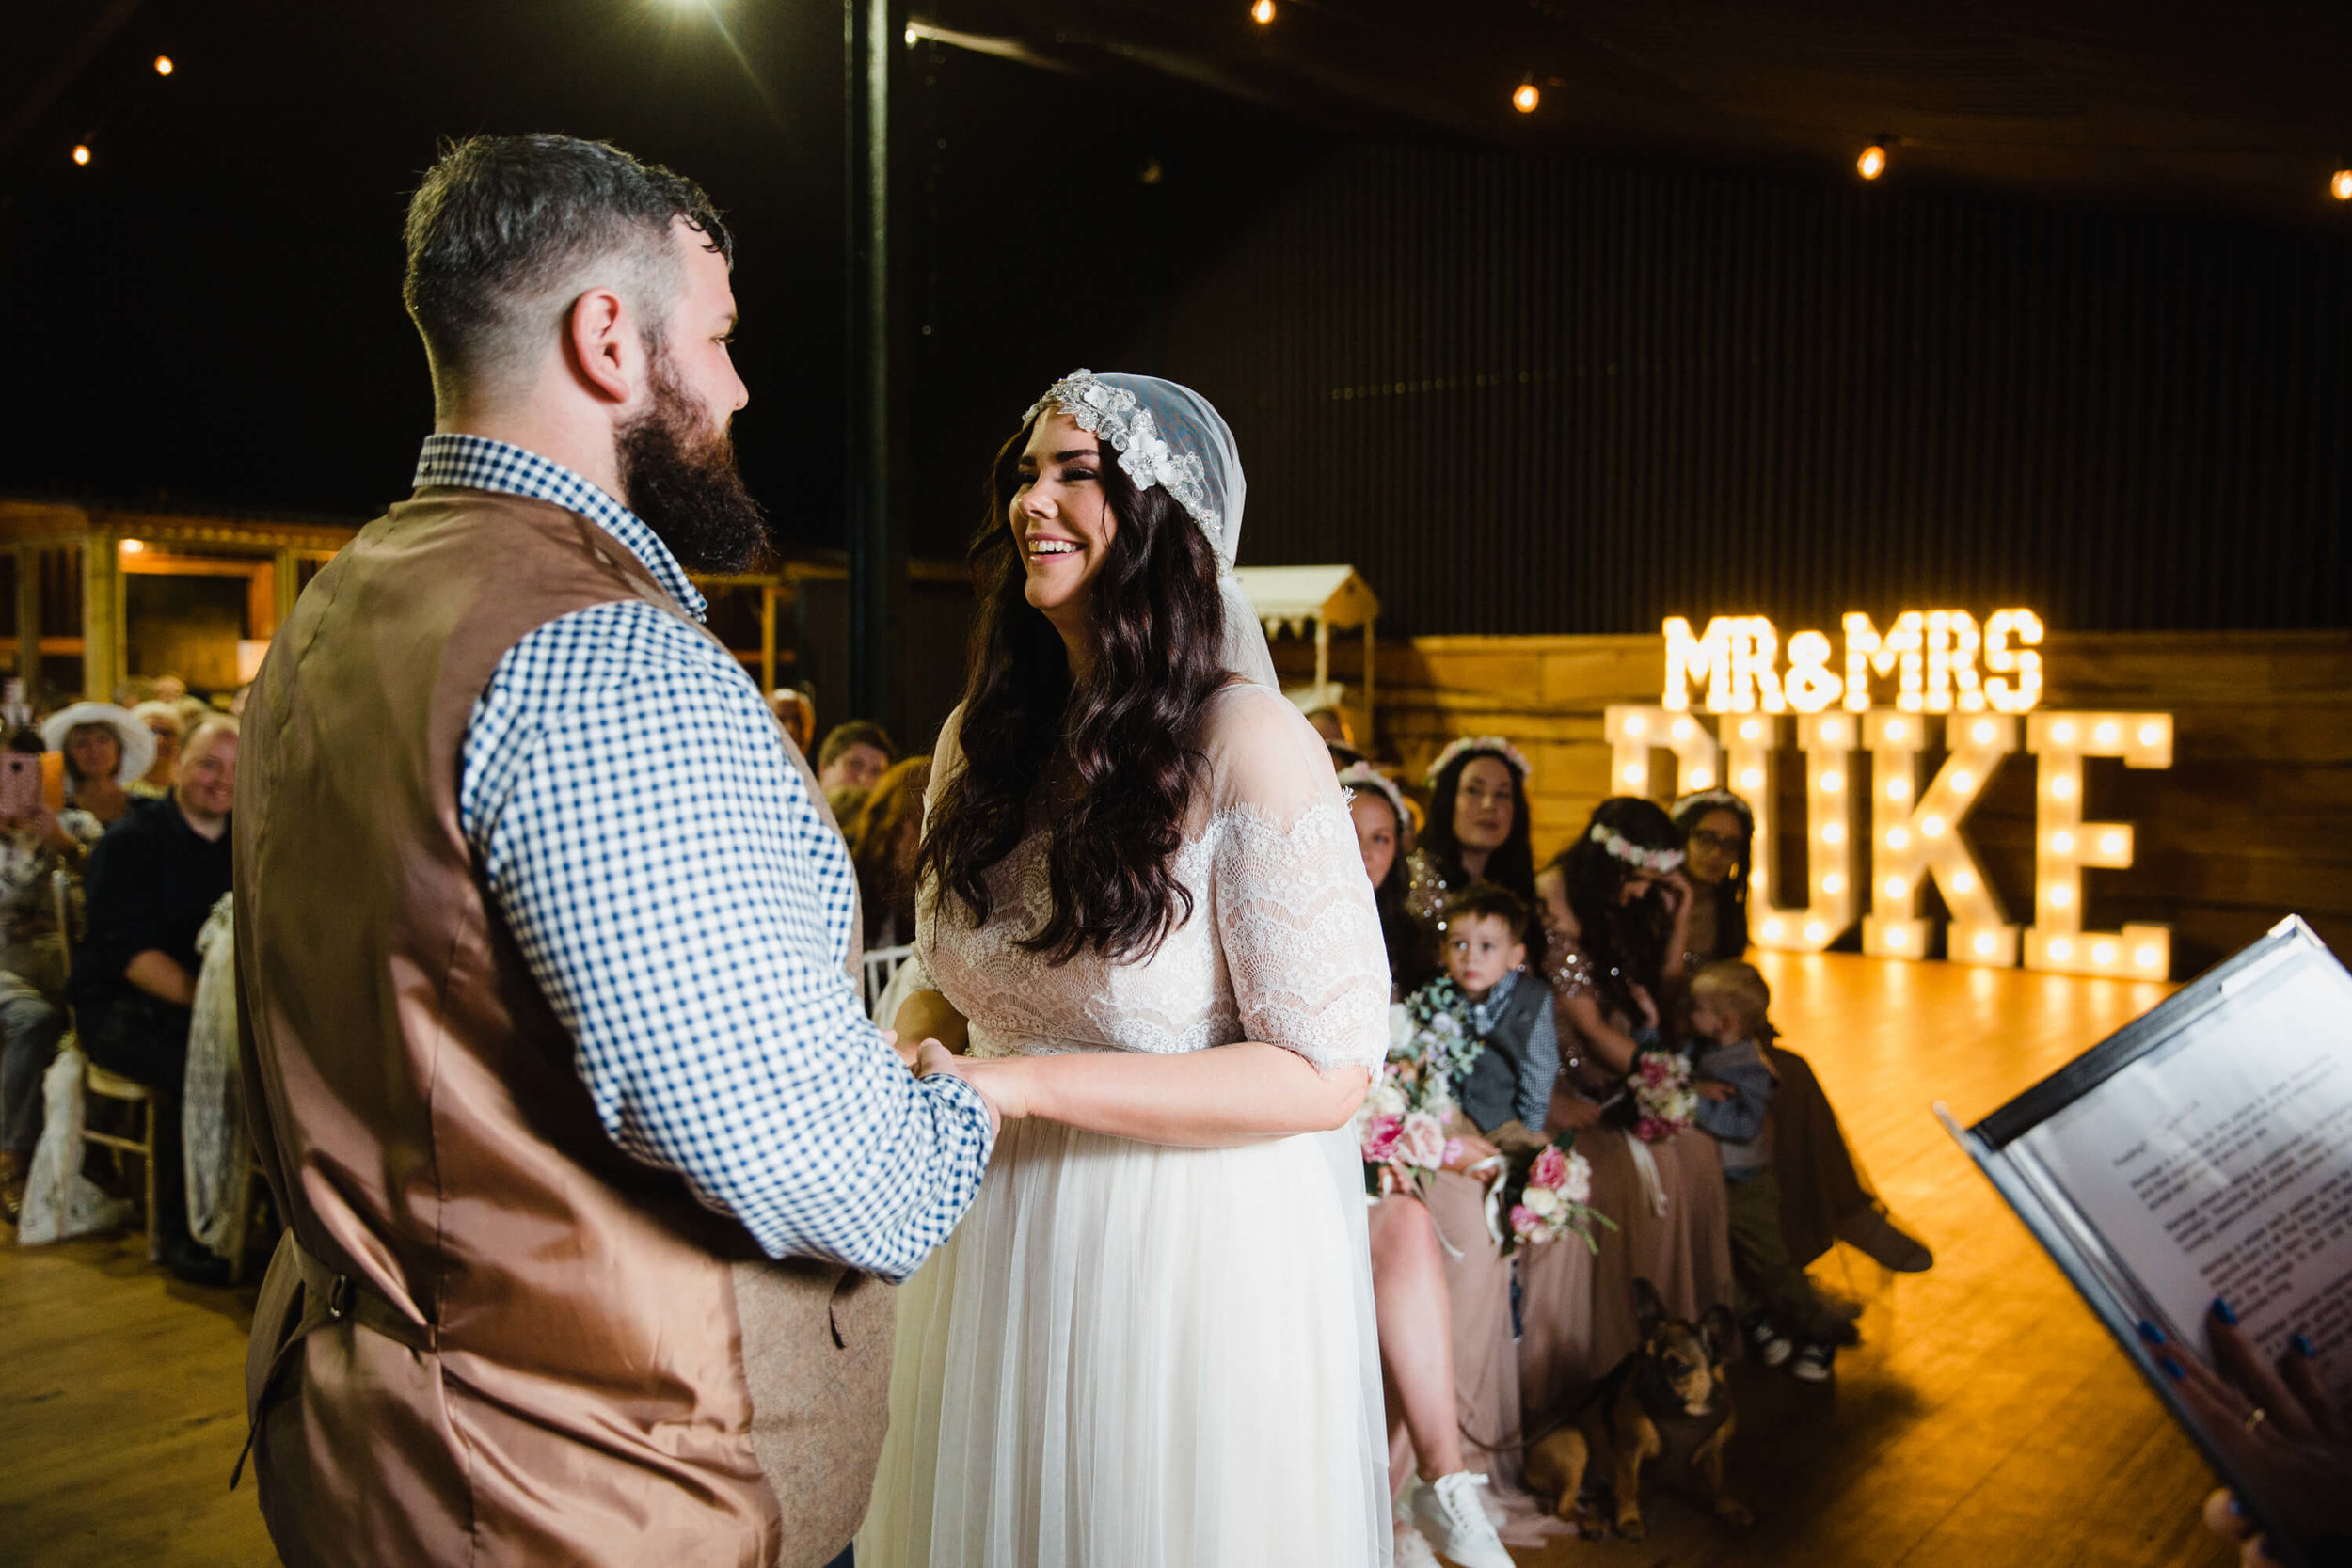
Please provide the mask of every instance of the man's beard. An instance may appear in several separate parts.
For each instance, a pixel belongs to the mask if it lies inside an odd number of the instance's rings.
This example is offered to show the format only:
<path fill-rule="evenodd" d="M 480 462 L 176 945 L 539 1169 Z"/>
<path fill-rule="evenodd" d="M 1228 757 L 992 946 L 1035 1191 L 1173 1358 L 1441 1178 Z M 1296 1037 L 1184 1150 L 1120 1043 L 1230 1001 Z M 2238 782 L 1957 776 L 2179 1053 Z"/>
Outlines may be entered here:
<path fill-rule="evenodd" d="M 733 573 L 747 570 L 761 555 L 770 541 L 763 509 L 747 492 L 737 470 L 731 439 L 723 424 L 715 427 L 696 407 L 675 377 L 665 347 L 655 345 L 652 357 L 651 406 L 616 432 L 616 462 L 627 505 L 660 536 L 684 568 L 694 573 Z"/>

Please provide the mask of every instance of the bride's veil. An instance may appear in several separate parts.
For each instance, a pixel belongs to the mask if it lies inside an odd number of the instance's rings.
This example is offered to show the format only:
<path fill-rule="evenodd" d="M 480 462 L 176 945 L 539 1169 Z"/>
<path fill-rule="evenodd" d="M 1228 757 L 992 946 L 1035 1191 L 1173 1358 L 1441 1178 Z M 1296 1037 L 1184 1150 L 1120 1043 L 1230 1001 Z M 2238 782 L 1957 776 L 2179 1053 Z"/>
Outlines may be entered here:
<path fill-rule="evenodd" d="M 1234 570 L 1248 485 L 1230 427 L 1208 400 L 1184 386 L 1160 378 L 1119 372 L 1097 374 L 1082 368 L 1057 383 L 1030 410 L 1029 419 L 1050 406 L 1063 409 L 1119 453 L 1120 466 L 1140 489 L 1163 485 L 1203 530 L 1216 551 L 1224 607 L 1226 667 L 1248 680 L 1279 690 L 1265 635 Z"/>
<path fill-rule="evenodd" d="M 1224 607 L 1225 666 L 1248 681 L 1280 690 L 1264 632 L 1234 570 L 1248 483 L 1230 426 L 1207 400 L 1186 387 L 1155 377 L 1079 370 L 1057 383 L 1030 410 L 1025 423 L 1048 407 L 1058 407 L 1119 453 L 1120 467 L 1139 487 L 1162 484 L 1203 530 L 1216 548 Z M 1394 1545 L 1389 1507 L 1389 1453 L 1369 1263 L 1368 1213 L 1364 1197 L 1360 1149 L 1351 1130 L 1343 1128 L 1314 1135 L 1331 1174 L 1334 1194 L 1358 1267 L 1353 1280 L 1362 1418 L 1359 1427 L 1370 1540 L 1377 1545 L 1376 1563 L 1388 1568 Z"/>

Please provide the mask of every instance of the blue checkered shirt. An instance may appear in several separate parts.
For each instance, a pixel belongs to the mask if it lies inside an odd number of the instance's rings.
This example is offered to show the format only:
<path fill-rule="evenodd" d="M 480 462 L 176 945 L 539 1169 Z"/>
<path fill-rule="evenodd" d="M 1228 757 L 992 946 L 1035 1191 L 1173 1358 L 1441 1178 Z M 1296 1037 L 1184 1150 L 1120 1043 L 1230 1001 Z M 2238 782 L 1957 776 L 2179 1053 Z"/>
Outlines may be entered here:
<path fill-rule="evenodd" d="M 637 1159 L 681 1173 L 702 1202 L 740 1221 L 769 1254 L 820 1257 L 902 1280 L 946 1237 L 976 1194 L 993 1147 L 985 1104 L 961 1080 L 911 1077 L 866 1018 L 844 966 L 854 924 L 854 878 L 845 845 L 817 811 L 755 686 L 734 658 L 693 626 L 645 601 L 631 598 L 564 614 L 525 636 L 501 660 L 473 710 L 461 754 L 460 817 L 491 897 L 578 1049 L 578 1066 L 611 1136 Z M 435 435 L 425 440 L 415 484 L 491 490 L 547 499 L 596 522 L 627 547 L 696 621 L 707 606 L 645 522 L 581 476 L 516 446 L 471 436 Z"/>

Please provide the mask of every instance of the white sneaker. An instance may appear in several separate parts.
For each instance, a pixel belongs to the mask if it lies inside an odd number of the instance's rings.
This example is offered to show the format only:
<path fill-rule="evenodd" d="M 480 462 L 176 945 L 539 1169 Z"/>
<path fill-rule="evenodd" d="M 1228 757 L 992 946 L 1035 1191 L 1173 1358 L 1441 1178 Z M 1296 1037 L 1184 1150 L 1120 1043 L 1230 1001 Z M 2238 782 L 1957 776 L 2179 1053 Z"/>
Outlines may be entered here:
<path fill-rule="evenodd" d="M 1413 1522 L 1438 1553 L 1459 1568 L 1516 1568 L 1482 1506 L 1478 1492 L 1488 1484 L 1486 1476 L 1465 1470 L 1455 1472 L 1420 1485 L 1412 1498 Z"/>
<path fill-rule="evenodd" d="M 1769 1320 L 1759 1315 L 1751 1320 L 1747 1330 L 1749 1341 L 1762 1364 L 1769 1368 L 1778 1368 L 1788 1361 L 1794 1349 L 1792 1342 L 1771 1323 Z"/>
<path fill-rule="evenodd" d="M 1826 1383 L 1833 1376 L 1835 1348 L 1819 1341 L 1810 1341 L 1797 1352 L 1790 1372 L 1798 1380 L 1812 1384 Z"/>

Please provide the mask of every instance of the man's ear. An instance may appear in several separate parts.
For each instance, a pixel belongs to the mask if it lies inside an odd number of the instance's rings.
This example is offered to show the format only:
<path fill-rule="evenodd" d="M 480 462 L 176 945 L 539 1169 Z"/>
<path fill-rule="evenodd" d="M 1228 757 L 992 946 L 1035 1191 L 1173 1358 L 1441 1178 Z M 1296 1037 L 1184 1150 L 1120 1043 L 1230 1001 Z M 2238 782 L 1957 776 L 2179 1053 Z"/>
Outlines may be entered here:
<path fill-rule="evenodd" d="M 642 372 L 643 351 L 635 326 L 620 295 L 612 289 L 600 287 L 585 292 L 574 301 L 565 316 L 564 344 L 571 370 L 594 394 L 617 405 L 632 402 Z"/>

